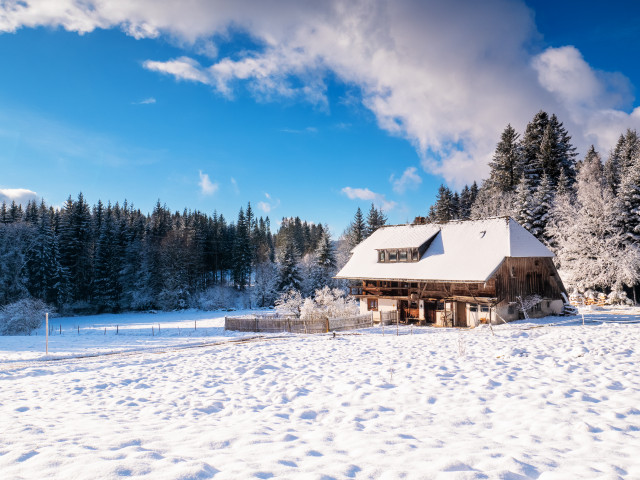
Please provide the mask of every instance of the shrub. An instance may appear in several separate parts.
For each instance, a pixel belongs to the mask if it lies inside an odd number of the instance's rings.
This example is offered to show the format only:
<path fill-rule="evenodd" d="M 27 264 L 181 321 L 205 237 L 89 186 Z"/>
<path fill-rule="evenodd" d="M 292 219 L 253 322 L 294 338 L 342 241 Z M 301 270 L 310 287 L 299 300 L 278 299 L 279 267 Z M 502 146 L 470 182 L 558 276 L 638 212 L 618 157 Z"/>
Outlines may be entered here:
<path fill-rule="evenodd" d="M 53 311 L 46 303 L 41 300 L 33 299 L 23 299 L 0 308 L 0 334 L 5 335 L 30 335 L 32 331 L 40 327 L 44 320 L 46 313 Z"/>

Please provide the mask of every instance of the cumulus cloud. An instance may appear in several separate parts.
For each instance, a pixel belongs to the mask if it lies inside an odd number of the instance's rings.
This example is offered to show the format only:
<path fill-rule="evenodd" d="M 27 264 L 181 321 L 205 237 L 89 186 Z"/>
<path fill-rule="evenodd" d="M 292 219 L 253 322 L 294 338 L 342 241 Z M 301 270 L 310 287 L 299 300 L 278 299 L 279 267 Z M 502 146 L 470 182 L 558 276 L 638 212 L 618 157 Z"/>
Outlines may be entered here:
<path fill-rule="evenodd" d="M 22 204 L 26 205 L 29 200 L 37 200 L 37 193 L 28 189 L 19 188 L 9 189 L 11 188 L 4 189 L 0 188 L 0 203 L 4 202 L 8 204 L 14 201 L 18 204 Z"/>
<path fill-rule="evenodd" d="M 199 170 L 199 177 L 200 179 L 198 183 L 200 187 L 202 195 L 212 195 L 218 190 L 219 186 L 217 182 L 215 183 L 211 181 L 209 175 Z"/>
<path fill-rule="evenodd" d="M 359 101 L 374 114 L 379 127 L 414 144 L 426 171 L 441 175 L 455 187 L 486 175 L 488 162 L 500 133 L 508 122 L 522 131 L 535 112 L 542 109 L 559 114 L 580 148 L 595 141 L 602 150 L 610 148 L 609 132 L 615 129 L 617 134 L 628 127 L 640 128 L 640 111 L 631 111 L 629 82 L 621 74 L 595 71 L 574 47 L 549 48 L 541 52 L 533 12 L 520 0 L 488 0 L 481 2 L 398 0 L 353 1 L 349 0 L 306 1 L 296 0 L 272 2 L 192 0 L 187 8 L 173 0 L 85 0 L 32 1 L 7 0 L 0 5 L 0 31 L 14 31 L 22 27 L 53 26 L 83 33 L 99 28 L 119 28 L 135 38 L 165 36 L 185 49 L 184 57 L 148 59 L 143 67 L 182 80 L 209 85 L 223 96 L 232 97 L 240 84 L 261 100 L 301 99 L 323 108 L 327 106 L 327 78 L 336 79 L 353 88 Z M 256 46 L 220 57 L 219 44 L 230 40 L 237 31 L 247 33 Z M 201 54 L 203 50 L 210 53 L 205 65 L 190 57 L 190 52 Z"/>
<path fill-rule="evenodd" d="M 408 167 L 403 173 L 401 177 L 397 178 L 392 174 L 390 178 L 390 182 L 392 183 L 394 192 L 402 194 L 409 188 L 415 188 L 419 186 L 422 182 L 422 178 L 417 174 L 417 167 Z"/>
<path fill-rule="evenodd" d="M 385 195 L 374 192 L 367 188 L 355 188 L 347 186 L 341 190 L 349 199 L 356 200 L 362 200 L 369 201 L 379 208 L 386 212 L 388 212 L 397 206 L 396 202 L 387 200 Z"/>

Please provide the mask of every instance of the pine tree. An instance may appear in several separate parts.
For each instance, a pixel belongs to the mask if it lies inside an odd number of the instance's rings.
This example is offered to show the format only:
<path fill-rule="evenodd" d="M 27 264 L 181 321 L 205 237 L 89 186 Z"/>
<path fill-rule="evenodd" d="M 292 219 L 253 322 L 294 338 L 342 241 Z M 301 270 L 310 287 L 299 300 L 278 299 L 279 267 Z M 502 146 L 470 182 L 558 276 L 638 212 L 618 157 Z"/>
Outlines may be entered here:
<path fill-rule="evenodd" d="M 624 232 L 625 242 L 628 245 L 640 245 L 640 151 L 633 152 L 634 158 L 628 161 L 623 173 L 618 190 L 618 198 L 621 204 L 620 225 L 621 223 Z"/>
<path fill-rule="evenodd" d="M 640 256 L 637 245 L 625 245 L 623 231 L 619 224 L 621 206 L 606 182 L 600 157 L 592 147 L 578 170 L 576 187 L 577 191 L 575 203 L 557 202 L 547 229 L 556 247 L 559 264 L 567 277 L 568 283 L 582 290 L 589 288 L 609 288 L 620 290 L 623 284 L 633 286 L 639 279 Z"/>
<path fill-rule="evenodd" d="M 548 114 L 543 111 L 539 111 L 527 126 L 522 141 L 523 171 L 531 188 L 535 189 L 539 183 L 543 173 L 543 166 L 540 161 L 539 155 L 540 151 L 540 146 L 542 142 L 545 130 L 549 122 Z"/>
<path fill-rule="evenodd" d="M 301 279 L 298 268 L 298 254 L 294 240 L 290 238 L 285 240 L 285 244 L 280 256 L 279 264 L 280 264 L 277 288 L 278 292 L 286 293 L 292 290 L 300 291 L 302 279 Z"/>
<path fill-rule="evenodd" d="M 29 292 L 34 298 L 38 298 L 48 303 L 59 306 L 64 301 L 63 272 L 58 258 L 59 254 L 55 235 L 51 225 L 50 215 L 43 200 L 38 211 L 37 229 L 30 242 L 25 254 L 24 272 L 28 280 L 27 285 Z"/>
<path fill-rule="evenodd" d="M 550 239 L 546 233 L 546 228 L 550 212 L 552 208 L 554 196 L 553 189 L 549 176 L 544 173 L 540 183 L 533 197 L 531 221 L 531 233 L 544 243 L 548 245 L 550 243 Z"/>
<path fill-rule="evenodd" d="M 376 208 L 373 203 L 372 203 L 367 217 L 364 238 L 368 238 L 372 234 L 379 228 L 385 225 L 387 220 L 386 217 L 381 210 L 377 209 Z"/>
<path fill-rule="evenodd" d="M 92 275 L 93 265 L 92 251 L 93 241 L 92 222 L 90 210 L 81 192 L 75 202 L 69 197 L 62 209 L 59 228 L 60 262 L 63 268 L 67 272 L 68 284 L 72 301 L 81 301 L 88 302 L 91 298 Z"/>
<path fill-rule="evenodd" d="M 557 185 L 559 177 L 562 173 L 571 187 L 575 182 L 575 160 L 577 156 L 576 149 L 571 143 L 571 137 L 566 130 L 555 114 L 552 114 L 549 120 L 549 124 L 554 132 L 555 144 L 555 151 L 556 157 L 552 168 L 547 172 L 553 185 Z"/>
<path fill-rule="evenodd" d="M 353 248 L 360 243 L 366 238 L 366 226 L 361 209 L 358 207 L 355 215 L 353 220 L 349 226 L 347 230 L 346 236 L 348 241 L 351 248 Z"/>
<path fill-rule="evenodd" d="M 233 280 L 237 288 L 243 290 L 249 285 L 252 265 L 251 265 L 253 254 L 252 254 L 250 234 L 248 220 L 244 213 L 243 209 L 241 208 L 238 215 L 235 237 L 233 245 Z"/>
<path fill-rule="evenodd" d="M 523 173 L 519 183 L 517 186 L 514 198 L 514 208 L 515 220 L 526 229 L 530 231 L 533 227 L 532 222 L 533 218 L 532 207 L 532 196 L 531 187 L 527 176 Z"/>
<path fill-rule="evenodd" d="M 455 218 L 455 214 L 453 200 L 453 195 L 450 189 L 443 185 L 442 184 L 439 188 L 434 207 L 434 215 L 433 220 L 437 223 L 445 223 Z"/>
<path fill-rule="evenodd" d="M 501 135 L 501 139 L 497 145 L 492 160 L 489 164 L 491 170 L 489 180 L 488 180 L 492 187 L 502 192 L 510 192 L 514 190 L 521 176 L 523 167 L 522 150 L 519 140 L 520 136 L 509 123 Z"/>
<path fill-rule="evenodd" d="M 333 245 L 327 228 L 326 228 L 320 240 L 318 247 L 315 253 L 316 264 L 312 272 L 312 292 L 325 286 L 333 287 L 333 276 L 336 272 L 336 260 Z"/>

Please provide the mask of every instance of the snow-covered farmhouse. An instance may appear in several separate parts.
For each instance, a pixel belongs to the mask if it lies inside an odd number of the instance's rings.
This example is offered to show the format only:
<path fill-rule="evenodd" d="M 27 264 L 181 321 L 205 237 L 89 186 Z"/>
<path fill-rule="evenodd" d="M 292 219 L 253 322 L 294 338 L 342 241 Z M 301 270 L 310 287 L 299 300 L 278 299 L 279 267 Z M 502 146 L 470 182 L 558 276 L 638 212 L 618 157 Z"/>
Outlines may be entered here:
<path fill-rule="evenodd" d="M 522 313 L 517 302 L 537 294 L 543 300 L 528 311 L 529 317 L 541 316 L 562 312 L 566 291 L 552 260 L 553 253 L 530 233 L 510 217 L 501 217 L 474 221 L 454 221 L 444 224 L 413 224 L 381 227 L 352 250 L 352 257 L 335 277 L 353 280 L 351 294 L 359 298 L 361 313 L 372 312 L 376 321 L 391 319 L 397 315 L 400 321 L 414 321 L 424 324 L 466 327 L 488 322 L 497 323 L 518 319 Z"/>

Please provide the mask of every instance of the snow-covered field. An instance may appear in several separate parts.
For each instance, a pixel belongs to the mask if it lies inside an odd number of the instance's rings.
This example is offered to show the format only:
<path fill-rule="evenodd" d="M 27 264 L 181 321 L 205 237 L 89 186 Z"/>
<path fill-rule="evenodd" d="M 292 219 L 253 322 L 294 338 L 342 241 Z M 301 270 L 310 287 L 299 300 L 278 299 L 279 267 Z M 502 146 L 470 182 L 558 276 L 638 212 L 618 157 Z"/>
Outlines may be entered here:
<path fill-rule="evenodd" d="M 461 330 L 401 327 L 397 337 L 395 328 L 375 328 L 337 335 L 284 335 L 237 342 L 253 334 L 224 334 L 222 313 L 182 312 L 56 319 L 52 323 L 64 332 L 50 337 L 50 357 L 44 358 L 44 331 L 32 337 L 0 337 L 0 479 L 78 478 L 219 479 L 270 478 L 315 479 L 370 478 L 514 479 L 640 478 L 640 324 L 597 324 L 588 320 L 640 319 L 640 314 L 587 313 L 587 324 L 549 325 L 565 319 L 554 318 L 499 326 Z M 148 332 L 160 322 L 160 336 Z M 93 357 L 77 356 L 121 352 Z"/>

